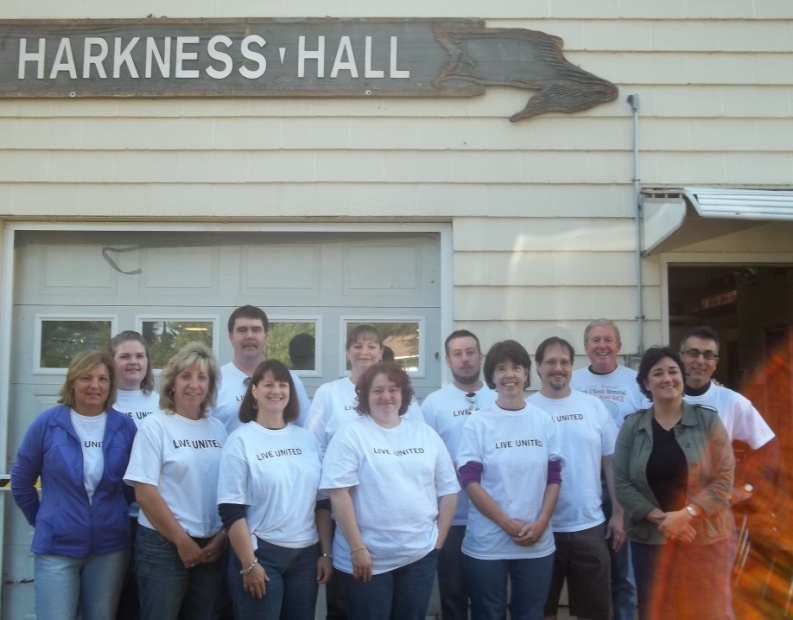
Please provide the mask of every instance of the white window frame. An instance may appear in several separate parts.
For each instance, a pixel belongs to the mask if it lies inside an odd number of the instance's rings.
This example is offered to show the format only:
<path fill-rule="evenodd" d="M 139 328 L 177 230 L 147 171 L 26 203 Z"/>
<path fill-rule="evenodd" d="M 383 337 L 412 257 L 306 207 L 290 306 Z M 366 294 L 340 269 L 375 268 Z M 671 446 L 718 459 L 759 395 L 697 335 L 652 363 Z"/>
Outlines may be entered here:
<path fill-rule="evenodd" d="M 33 366 L 32 371 L 34 375 L 61 375 L 65 376 L 67 372 L 67 368 L 43 368 L 41 365 L 41 352 L 43 323 L 46 321 L 109 321 L 111 338 L 117 332 L 118 318 L 118 314 L 71 314 L 36 314 L 35 317 Z"/>
<path fill-rule="evenodd" d="M 143 314 L 135 316 L 135 330 L 142 334 L 144 330 L 142 326 L 144 322 L 170 322 L 174 321 L 185 322 L 211 322 L 213 326 L 213 335 L 212 350 L 219 368 L 220 364 L 219 357 L 219 343 L 218 330 L 220 323 L 219 315 L 198 315 L 170 314 Z M 152 368 L 154 376 L 159 377 L 163 369 Z"/>
<path fill-rule="evenodd" d="M 371 315 L 341 315 L 340 320 L 340 328 L 339 332 L 341 340 L 339 347 L 340 354 L 339 365 L 341 376 L 350 376 L 351 372 L 346 369 L 346 349 L 347 327 L 348 323 L 363 323 L 370 324 L 376 327 L 380 323 L 418 323 L 419 334 L 418 345 L 418 370 L 408 370 L 408 376 L 416 378 L 426 378 L 427 361 L 425 357 L 426 345 L 426 318 L 422 315 L 379 315 L 375 317 Z"/>
<path fill-rule="evenodd" d="M 271 330 L 274 323 L 313 323 L 315 327 L 315 366 L 314 370 L 292 370 L 298 377 L 322 377 L 322 315 L 268 315 L 268 320 Z"/>

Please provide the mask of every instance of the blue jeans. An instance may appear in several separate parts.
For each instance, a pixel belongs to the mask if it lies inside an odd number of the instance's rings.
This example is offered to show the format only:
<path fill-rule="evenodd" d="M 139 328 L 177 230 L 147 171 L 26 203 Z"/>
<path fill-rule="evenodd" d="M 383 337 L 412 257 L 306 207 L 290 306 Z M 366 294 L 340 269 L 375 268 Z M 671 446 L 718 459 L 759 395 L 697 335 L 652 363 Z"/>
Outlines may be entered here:
<path fill-rule="evenodd" d="M 465 556 L 465 566 L 470 586 L 472 609 L 472 617 L 477 620 L 505 620 L 507 611 L 507 582 L 511 580 L 511 591 L 510 608 L 512 620 L 544 620 L 544 605 L 548 594 L 554 562 L 554 554 L 542 558 L 513 560 L 481 560 Z"/>
<path fill-rule="evenodd" d="M 636 612 L 636 587 L 632 568 L 630 552 L 630 543 L 626 541 L 618 552 L 614 552 L 611 539 L 608 545 L 611 562 L 611 588 L 612 610 L 614 620 L 634 620 Z M 611 501 L 608 491 L 604 483 L 602 498 L 602 507 L 607 523 L 611 518 L 613 513 Z"/>
<path fill-rule="evenodd" d="M 225 555 L 212 564 L 200 564 L 190 569 L 184 567 L 175 545 L 156 531 L 144 526 L 139 526 L 136 539 L 136 561 L 135 570 L 139 588 L 141 620 L 178 620 L 181 608 L 183 614 L 191 620 L 217 620 L 220 616 L 221 593 Z M 198 543 L 201 547 L 206 542 L 199 539 Z"/>
<path fill-rule="evenodd" d="M 78 615 L 78 606 L 83 620 L 112 620 L 115 616 L 119 596 L 129 556 L 129 548 L 124 550 L 81 558 L 54 555 L 36 554 L 34 561 L 35 606 L 37 618 L 52 620 L 74 620 Z"/>
<path fill-rule="evenodd" d="M 243 568 L 237 556 L 232 551 L 228 575 L 229 588 L 234 606 L 235 620 L 276 620 L 280 618 L 291 620 L 314 620 L 318 588 L 316 578 L 317 562 L 319 555 L 319 545 L 315 544 L 305 548 L 295 549 L 277 546 L 257 538 L 258 546 L 255 553 L 259 563 L 264 569 L 269 580 L 265 582 L 266 593 L 262 599 L 254 598 L 243 589 L 243 577 L 238 572 Z"/>
<path fill-rule="evenodd" d="M 445 620 L 467 620 L 469 616 L 469 595 L 465 569 L 465 563 L 461 548 L 466 529 L 465 525 L 460 525 L 451 527 L 439 555 L 437 572 L 441 605 L 441 617 Z"/>
<path fill-rule="evenodd" d="M 351 574 L 338 571 L 339 578 L 342 586 L 349 620 L 424 620 L 431 596 L 438 559 L 439 550 L 433 550 L 422 558 L 412 563 L 388 572 L 372 576 L 370 582 L 363 582 L 354 578 Z"/>

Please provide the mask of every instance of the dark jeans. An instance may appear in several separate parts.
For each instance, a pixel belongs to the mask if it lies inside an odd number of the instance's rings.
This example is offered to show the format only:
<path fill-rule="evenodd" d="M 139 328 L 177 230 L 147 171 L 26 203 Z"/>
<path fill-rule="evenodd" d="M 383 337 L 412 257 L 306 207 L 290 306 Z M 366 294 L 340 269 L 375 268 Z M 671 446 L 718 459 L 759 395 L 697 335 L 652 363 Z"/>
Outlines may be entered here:
<path fill-rule="evenodd" d="M 465 555 L 465 564 L 471 591 L 472 617 L 476 620 L 505 620 L 507 611 L 507 582 L 511 582 L 510 616 L 512 620 L 544 620 L 544 605 L 548 594 L 554 562 L 554 554 L 542 558 L 514 560 L 478 560 Z"/>
<path fill-rule="evenodd" d="M 131 539 L 133 542 L 128 565 L 119 599 L 116 616 L 116 620 L 138 620 L 139 612 L 139 600 L 137 584 L 134 573 L 134 563 L 135 559 L 134 548 L 134 542 L 136 539 L 138 524 L 137 517 L 130 518 Z"/>
<path fill-rule="evenodd" d="M 220 616 L 220 602 L 225 556 L 211 564 L 200 564 L 190 569 L 184 567 L 175 545 L 156 531 L 139 525 L 136 541 L 136 563 L 135 567 L 140 597 L 140 620 L 178 620 L 181 608 L 185 618 L 192 620 L 217 620 Z M 208 540 L 195 539 L 203 547 Z"/>
<path fill-rule="evenodd" d="M 631 565 L 630 544 L 627 540 L 620 550 L 615 552 L 612 546 L 612 540 L 609 538 L 608 545 L 611 563 L 611 589 L 612 611 L 614 620 L 634 620 L 636 608 L 636 588 Z M 608 490 L 603 484 L 602 507 L 607 523 L 611 518 L 613 513 L 611 501 Z"/>
<path fill-rule="evenodd" d="M 243 585 L 243 578 L 239 573 L 242 567 L 237 555 L 232 552 L 232 560 L 229 564 L 228 583 L 234 606 L 235 620 L 314 620 L 318 588 L 316 578 L 317 562 L 319 555 L 319 545 L 315 544 L 305 548 L 295 549 L 276 546 L 258 538 L 256 556 L 269 580 L 265 582 L 266 593 L 262 599 L 258 599 L 245 592 Z"/>
<path fill-rule="evenodd" d="M 412 563 L 388 572 L 372 576 L 369 582 L 358 581 L 349 573 L 338 571 L 339 578 L 344 592 L 348 618 L 352 620 L 424 620 L 432 592 L 439 551 L 434 550 L 422 558 Z"/>
<path fill-rule="evenodd" d="M 437 573 L 441 603 L 441 616 L 443 620 L 469 620 L 469 596 L 464 557 L 461 548 L 466 529 L 465 525 L 451 526 L 442 549 L 440 550 Z"/>

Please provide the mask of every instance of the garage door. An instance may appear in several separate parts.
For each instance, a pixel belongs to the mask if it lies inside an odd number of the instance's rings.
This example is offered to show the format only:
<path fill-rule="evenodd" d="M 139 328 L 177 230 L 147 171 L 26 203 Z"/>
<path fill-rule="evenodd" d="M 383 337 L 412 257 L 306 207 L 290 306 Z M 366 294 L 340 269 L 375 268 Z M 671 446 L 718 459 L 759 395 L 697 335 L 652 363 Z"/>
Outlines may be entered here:
<path fill-rule="evenodd" d="M 13 461 L 20 438 L 36 414 L 55 403 L 70 356 L 82 348 L 105 347 L 109 336 L 127 328 L 142 331 L 154 342 L 156 365 L 161 367 L 173 349 L 186 340 L 199 338 L 212 345 L 221 363 L 231 360 L 226 324 L 229 313 L 236 307 L 248 303 L 264 308 L 273 323 L 267 353 L 297 367 L 311 396 L 318 385 L 346 373 L 343 350 L 347 329 L 360 322 L 375 322 L 381 326 L 398 360 L 409 369 L 419 396 L 424 396 L 440 384 L 440 246 L 438 233 L 310 233 L 288 232 L 242 233 L 59 231 L 18 231 L 15 237 L 12 348 L 10 368 L 8 458 Z M 16 618 L 32 612 L 32 586 L 19 583 L 32 577 L 32 560 L 28 553 L 31 530 L 11 501 L 6 501 L 4 613 L 13 610 Z M 301 343 L 314 342 L 314 353 L 293 361 L 289 356 L 289 341 L 299 334 Z"/>

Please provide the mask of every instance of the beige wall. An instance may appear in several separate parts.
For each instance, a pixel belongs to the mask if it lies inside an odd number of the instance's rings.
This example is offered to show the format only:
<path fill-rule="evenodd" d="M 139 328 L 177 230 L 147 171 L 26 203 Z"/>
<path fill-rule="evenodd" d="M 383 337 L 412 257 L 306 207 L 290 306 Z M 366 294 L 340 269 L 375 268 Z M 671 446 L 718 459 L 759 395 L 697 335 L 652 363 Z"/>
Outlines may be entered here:
<path fill-rule="evenodd" d="M 335 7 L 325 2 L 150 2 L 146 3 L 48 2 L 2 4 L 0 18 L 215 17 L 262 16 L 417 17 L 485 17 L 489 26 L 531 28 L 564 37 L 567 59 L 621 87 L 618 100 L 575 115 L 547 115 L 512 125 L 506 118 L 523 107 L 531 92 L 493 87 L 482 97 L 469 99 L 265 100 L 0 100 L 0 217 L 17 219 L 242 220 L 441 221 L 453 223 L 453 321 L 476 329 L 484 343 L 515 336 L 532 349 L 548 334 L 567 335 L 579 349 L 583 328 L 589 319 L 605 315 L 619 320 L 627 353 L 637 347 L 632 177 L 632 121 L 626 95 L 640 94 L 640 170 L 642 185 L 790 186 L 793 175 L 793 3 L 786 1 L 553 2 L 547 1 L 403 3 L 351 1 Z M 644 259 L 645 340 L 649 345 L 663 339 L 662 258 Z M 755 232 L 729 242 L 715 241 L 732 251 L 764 245 Z"/>

